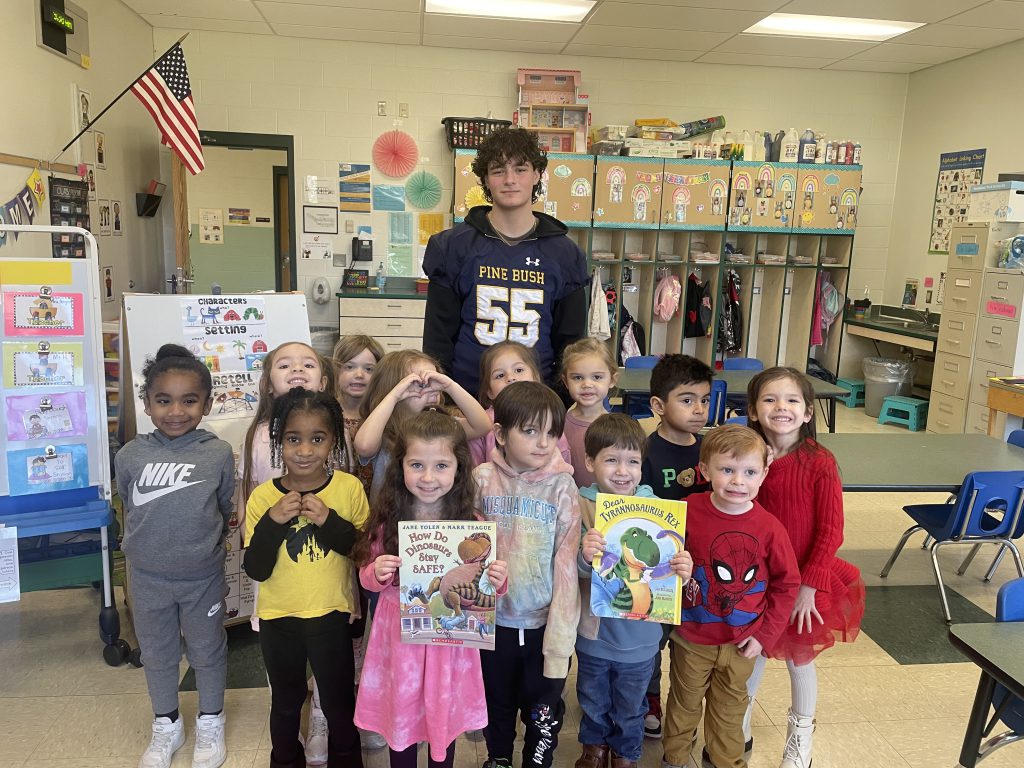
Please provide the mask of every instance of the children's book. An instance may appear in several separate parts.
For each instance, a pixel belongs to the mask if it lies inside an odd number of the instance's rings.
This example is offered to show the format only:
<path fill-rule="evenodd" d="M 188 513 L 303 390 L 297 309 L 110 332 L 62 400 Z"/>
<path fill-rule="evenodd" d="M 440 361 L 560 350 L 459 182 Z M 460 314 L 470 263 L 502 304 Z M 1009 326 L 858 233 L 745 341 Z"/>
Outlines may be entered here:
<path fill-rule="evenodd" d="M 594 525 L 607 542 L 605 553 L 594 558 L 591 579 L 591 608 L 595 616 L 638 620 L 669 624 L 679 624 L 684 584 L 671 570 L 670 559 L 684 548 L 686 503 L 681 501 L 597 493 Z"/>
<path fill-rule="evenodd" d="M 496 524 L 492 522 L 464 521 L 454 522 L 439 521 L 435 522 L 399 522 L 399 554 L 403 562 L 399 572 L 401 641 L 408 643 L 459 646 L 494 650 L 496 593 L 487 576 L 487 567 L 495 560 Z"/>

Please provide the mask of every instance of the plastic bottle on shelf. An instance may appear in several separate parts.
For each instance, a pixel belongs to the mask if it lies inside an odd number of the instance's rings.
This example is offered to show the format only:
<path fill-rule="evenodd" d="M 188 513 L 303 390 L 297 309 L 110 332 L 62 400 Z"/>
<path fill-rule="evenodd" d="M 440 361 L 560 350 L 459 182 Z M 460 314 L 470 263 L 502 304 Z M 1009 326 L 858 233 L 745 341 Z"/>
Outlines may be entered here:
<path fill-rule="evenodd" d="M 741 157 L 740 159 L 749 160 L 755 160 L 755 142 L 750 130 L 744 130 L 742 134 Z"/>
<path fill-rule="evenodd" d="M 760 131 L 754 131 L 752 138 L 753 143 L 751 151 L 751 155 L 748 159 L 757 161 L 764 160 L 764 134 Z"/>
<path fill-rule="evenodd" d="M 720 157 L 723 140 L 723 134 L 721 130 L 716 130 L 712 132 L 709 142 L 711 149 L 713 159 L 718 159 Z"/>
<path fill-rule="evenodd" d="M 780 162 L 799 162 L 800 141 L 795 128 L 790 128 L 786 133 L 781 143 Z"/>
<path fill-rule="evenodd" d="M 798 162 L 805 163 L 813 163 L 815 159 L 817 145 L 814 133 L 812 129 L 808 128 L 802 134 L 799 141 L 799 153 Z"/>
<path fill-rule="evenodd" d="M 835 164 L 843 165 L 847 163 L 847 158 L 848 142 L 845 140 L 840 140 L 836 147 L 836 153 Z"/>
<path fill-rule="evenodd" d="M 862 153 L 862 148 L 860 142 L 855 142 L 853 145 L 852 160 L 852 164 L 857 165 L 861 165 Z"/>
<path fill-rule="evenodd" d="M 780 130 L 775 136 L 772 143 L 771 155 L 769 159 L 770 161 L 777 162 L 781 160 L 782 145 L 785 135 L 786 135 L 784 130 Z"/>
<path fill-rule="evenodd" d="M 376 274 L 375 282 L 377 290 L 382 292 L 385 290 L 387 277 L 384 271 L 383 262 L 380 262 Z"/>
<path fill-rule="evenodd" d="M 837 142 L 834 140 L 829 140 L 826 145 L 825 158 L 824 162 L 827 164 L 836 164 L 837 146 Z"/>
<path fill-rule="evenodd" d="M 821 164 L 825 162 L 826 144 L 826 136 L 824 132 L 816 133 L 816 146 L 814 163 Z"/>

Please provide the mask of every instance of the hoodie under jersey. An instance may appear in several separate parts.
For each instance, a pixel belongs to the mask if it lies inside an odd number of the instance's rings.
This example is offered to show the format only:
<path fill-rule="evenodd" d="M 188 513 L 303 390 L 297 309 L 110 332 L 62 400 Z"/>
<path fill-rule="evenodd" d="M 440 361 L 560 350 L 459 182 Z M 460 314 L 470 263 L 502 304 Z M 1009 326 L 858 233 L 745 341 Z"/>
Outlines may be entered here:
<path fill-rule="evenodd" d="M 579 614 L 579 589 L 576 560 L 580 539 L 580 515 L 577 489 L 572 477 L 572 467 L 555 451 L 548 464 L 537 470 L 518 472 L 511 468 L 499 450 L 491 451 L 490 461 L 474 469 L 481 511 L 485 518 L 497 524 L 497 557 L 508 563 L 508 592 L 497 601 L 496 622 L 500 626 L 519 629 L 545 628 L 543 646 L 545 678 L 560 679 L 566 676 L 573 651 Z"/>
<path fill-rule="evenodd" d="M 203 579 L 223 569 L 225 558 L 224 540 L 233 508 L 232 498 L 235 484 L 235 466 L 231 446 L 207 430 L 197 429 L 173 439 L 157 431 L 137 436 L 117 453 L 115 459 L 117 487 L 125 509 L 125 529 L 122 548 L 132 567 L 153 574 L 174 578 Z"/>

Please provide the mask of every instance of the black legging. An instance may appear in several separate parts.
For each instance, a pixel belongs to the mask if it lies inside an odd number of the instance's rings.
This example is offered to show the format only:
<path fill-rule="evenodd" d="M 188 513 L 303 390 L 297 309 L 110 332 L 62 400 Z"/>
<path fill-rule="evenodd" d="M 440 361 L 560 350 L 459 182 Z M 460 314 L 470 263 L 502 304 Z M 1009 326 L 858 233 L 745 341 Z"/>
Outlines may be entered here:
<path fill-rule="evenodd" d="M 414 744 L 402 751 L 397 751 L 393 749 L 389 749 L 390 757 L 390 768 L 417 768 L 417 744 Z M 428 748 L 428 768 L 453 768 L 455 752 L 455 740 L 448 747 L 446 756 L 443 761 L 435 761 L 429 754 Z"/>

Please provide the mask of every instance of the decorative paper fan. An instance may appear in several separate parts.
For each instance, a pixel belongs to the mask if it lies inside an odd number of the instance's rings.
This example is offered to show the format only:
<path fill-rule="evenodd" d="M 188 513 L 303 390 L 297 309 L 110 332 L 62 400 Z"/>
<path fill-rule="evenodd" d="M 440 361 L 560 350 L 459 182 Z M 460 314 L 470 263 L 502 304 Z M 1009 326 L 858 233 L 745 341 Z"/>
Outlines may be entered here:
<path fill-rule="evenodd" d="M 418 148 L 413 138 L 406 133 L 398 130 L 393 130 L 380 135 L 373 144 L 372 155 L 374 163 L 381 172 L 390 177 L 396 178 L 405 176 L 412 172 L 419 158 Z"/>
<path fill-rule="evenodd" d="M 440 201 L 442 193 L 442 187 L 438 178 L 433 174 L 426 171 L 419 171 L 411 176 L 407 181 L 405 186 L 406 198 L 412 206 L 422 209 L 429 209 L 433 207 Z"/>
<path fill-rule="evenodd" d="M 477 184 L 469 189 L 465 197 L 465 205 L 467 209 L 477 206 L 485 205 L 489 204 L 484 194 L 482 187 Z"/>

